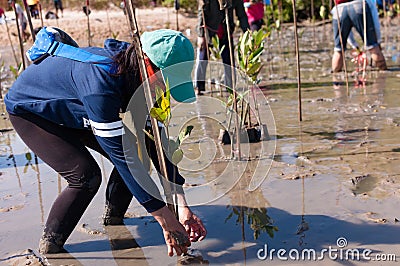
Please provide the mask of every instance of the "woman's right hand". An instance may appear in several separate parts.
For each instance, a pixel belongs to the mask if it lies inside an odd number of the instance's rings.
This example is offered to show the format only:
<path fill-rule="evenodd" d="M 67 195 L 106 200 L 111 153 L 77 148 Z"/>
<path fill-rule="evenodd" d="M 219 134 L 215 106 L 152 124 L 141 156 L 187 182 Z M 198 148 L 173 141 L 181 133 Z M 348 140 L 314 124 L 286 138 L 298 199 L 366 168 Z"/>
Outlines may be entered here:
<path fill-rule="evenodd" d="M 157 211 L 151 213 L 158 222 L 163 230 L 164 237 L 168 250 L 168 255 L 173 256 L 175 249 L 176 254 L 179 256 L 187 253 L 187 249 L 191 244 L 189 237 L 185 229 L 182 225 L 176 218 L 172 212 L 165 206 Z"/>

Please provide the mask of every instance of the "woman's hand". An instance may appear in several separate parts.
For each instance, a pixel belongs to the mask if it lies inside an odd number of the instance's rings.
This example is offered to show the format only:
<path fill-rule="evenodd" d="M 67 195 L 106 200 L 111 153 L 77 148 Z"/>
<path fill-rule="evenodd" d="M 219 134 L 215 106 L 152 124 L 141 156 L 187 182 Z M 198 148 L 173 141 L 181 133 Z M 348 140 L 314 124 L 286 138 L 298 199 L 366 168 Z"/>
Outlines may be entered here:
<path fill-rule="evenodd" d="M 185 206 L 180 206 L 179 209 L 179 220 L 180 222 L 184 227 L 188 235 L 191 242 L 201 241 L 202 240 L 206 237 L 207 233 L 207 232 L 200 218 L 199 218 L 191 211 L 189 207 Z"/>
<path fill-rule="evenodd" d="M 159 222 L 160 226 L 162 227 L 165 240 L 168 250 L 168 255 L 173 256 L 175 249 L 176 254 L 179 256 L 187 253 L 187 249 L 191 244 L 189 239 L 188 234 L 185 229 L 176 218 L 172 212 L 171 212 L 166 206 L 156 211 L 151 213 L 155 219 Z"/>

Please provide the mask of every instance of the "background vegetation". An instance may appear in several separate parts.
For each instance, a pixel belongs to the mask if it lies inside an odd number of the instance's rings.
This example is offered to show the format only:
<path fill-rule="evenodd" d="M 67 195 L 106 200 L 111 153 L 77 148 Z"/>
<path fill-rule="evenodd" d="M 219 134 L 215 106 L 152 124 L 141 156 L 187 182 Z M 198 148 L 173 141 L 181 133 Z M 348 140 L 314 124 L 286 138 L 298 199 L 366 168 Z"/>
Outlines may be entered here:
<path fill-rule="evenodd" d="M 297 17 L 299 21 L 306 20 L 311 20 L 313 14 L 314 13 L 315 20 L 321 20 L 320 11 L 321 5 L 325 6 L 328 12 L 332 6 L 332 0 L 296 0 Z M 268 5 L 266 7 L 266 20 L 270 23 L 272 23 L 279 19 L 282 22 L 293 22 L 292 0 L 271 0 L 274 6 Z M 113 0 L 109 1 L 105 0 L 90 0 L 90 7 L 93 9 L 104 9 L 108 7 L 119 7 L 121 2 L 120 0 Z M 198 8 L 198 0 L 180 0 L 180 7 L 182 11 L 190 13 L 196 13 Z M 86 1 L 80 0 L 63 0 L 63 6 L 67 9 L 81 9 L 86 3 Z M 158 6 L 174 7 L 174 0 L 156 0 Z M 136 6 L 139 7 L 151 7 L 151 0 L 135 0 Z M 54 8 L 53 4 L 53 0 L 41 0 L 42 8 L 46 10 Z M 7 7 L 7 0 L 0 0 L 0 6 Z M 17 0 L 16 2 L 22 3 L 22 0 Z M 311 6 L 313 6 L 313 11 L 315 12 L 312 13 Z"/>

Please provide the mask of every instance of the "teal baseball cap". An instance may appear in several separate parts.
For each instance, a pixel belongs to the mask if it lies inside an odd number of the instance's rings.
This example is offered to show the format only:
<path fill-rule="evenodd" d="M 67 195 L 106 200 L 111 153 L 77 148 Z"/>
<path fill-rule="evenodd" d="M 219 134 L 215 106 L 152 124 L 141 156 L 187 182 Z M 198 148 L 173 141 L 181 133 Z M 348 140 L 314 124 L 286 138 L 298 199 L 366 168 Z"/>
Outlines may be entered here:
<path fill-rule="evenodd" d="M 144 52 L 155 65 L 161 70 L 164 80 L 168 80 L 172 97 L 179 102 L 191 102 L 195 101 L 195 94 L 191 75 L 194 63 L 194 49 L 189 39 L 180 32 L 167 29 L 162 29 L 149 32 L 144 32 L 141 37 L 142 48 Z"/>

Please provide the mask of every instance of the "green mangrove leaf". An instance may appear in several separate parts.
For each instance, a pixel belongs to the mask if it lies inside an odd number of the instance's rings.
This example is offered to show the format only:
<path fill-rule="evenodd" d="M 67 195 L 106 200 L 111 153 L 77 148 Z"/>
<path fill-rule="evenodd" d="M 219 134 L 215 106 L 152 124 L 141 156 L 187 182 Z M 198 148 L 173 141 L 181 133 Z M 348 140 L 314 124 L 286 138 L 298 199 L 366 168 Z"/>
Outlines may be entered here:
<path fill-rule="evenodd" d="M 169 145 L 167 149 L 168 149 L 169 154 L 172 155 L 174 151 L 175 152 L 178 148 L 179 150 L 180 142 L 179 144 L 178 140 L 169 139 L 168 144 Z"/>
<path fill-rule="evenodd" d="M 33 160 L 32 159 L 32 156 L 30 152 L 26 152 L 28 153 L 25 153 L 25 158 L 29 161 Z"/>
<path fill-rule="evenodd" d="M 261 29 L 257 31 L 254 34 L 254 43 L 256 47 L 259 47 L 263 41 L 265 37 L 265 35 L 263 29 Z"/>
<path fill-rule="evenodd" d="M 182 130 L 178 136 L 178 138 L 179 144 L 180 144 L 186 139 L 190 136 L 191 132 L 192 131 L 194 127 L 191 125 L 188 126 L 184 129 Z"/>
<path fill-rule="evenodd" d="M 261 46 L 254 51 L 249 57 L 249 62 L 254 62 L 259 59 L 264 49 L 264 46 L 263 45 Z"/>
<path fill-rule="evenodd" d="M 251 76 L 256 75 L 258 74 L 260 70 L 262 65 L 261 62 L 257 62 L 250 66 L 250 67 L 247 72 L 248 75 Z"/>
<path fill-rule="evenodd" d="M 165 122 L 168 116 L 167 112 L 160 108 L 153 107 L 150 111 L 150 115 L 158 121 L 162 123 L 166 123 Z"/>
<path fill-rule="evenodd" d="M 155 87 L 156 93 L 156 101 L 159 107 L 161 106 L 162 101 L 164 97 L 164 93 L 162 89 L 158 86 Z"/>
<path fill-rule="evenodd" d="M 183 158 L 183 151 L 180 149 L 178 149 L 175 151 L 174 152 L 171 159 L 173 164 L 175 164 L 175 165 L 179 163 Z"/>

